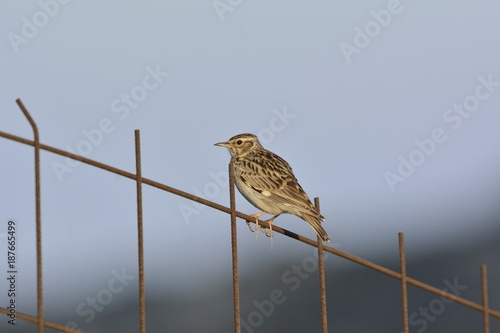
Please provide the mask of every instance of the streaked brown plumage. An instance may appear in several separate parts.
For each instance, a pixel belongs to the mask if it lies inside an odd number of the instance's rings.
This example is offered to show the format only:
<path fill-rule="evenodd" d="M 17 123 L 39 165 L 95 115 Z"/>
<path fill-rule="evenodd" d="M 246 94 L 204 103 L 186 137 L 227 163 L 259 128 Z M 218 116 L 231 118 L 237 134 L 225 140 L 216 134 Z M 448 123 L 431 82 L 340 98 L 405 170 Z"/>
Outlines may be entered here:
<path fill-rule="evenodd" d="M 256 135 L 246 133 L 234 136 L 226 142 L 217 143 L 216 145 L 228 148 L 234 163 L 235 184 L 242 195 L 251 203 L 264 213 L 254 214 L 256 218 L 267 212 L 275 216 L 268 221 L 270 225 L 276 217 L 283 213 L 287 213 L 295 215 L 306 221 L 325 242 L 331 240 L 321 225 L 325 218 L 317 212 L 307 195 L 297 181 L 289 164 L 279 156 L 262 147 Z"/>

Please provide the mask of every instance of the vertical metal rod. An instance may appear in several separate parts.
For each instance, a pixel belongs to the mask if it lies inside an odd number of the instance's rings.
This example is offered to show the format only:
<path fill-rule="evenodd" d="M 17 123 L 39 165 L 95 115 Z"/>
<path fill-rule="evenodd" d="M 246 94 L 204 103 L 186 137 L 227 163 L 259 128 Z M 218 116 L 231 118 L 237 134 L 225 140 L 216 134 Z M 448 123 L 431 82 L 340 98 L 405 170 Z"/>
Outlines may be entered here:
<path fill-rule="evenodd" d="M 398 235 L 399 237 L 399 252 L 400 258 L 401 280 L 402 309 L 403 325 L 403 333 L 409 333 L 408 309 L 407 290 L 407 286 L 406 263 L 405 255 L 404 238 L 404 233 L 400 231 Z"/>
<path fill-rule="evenodd" d="M 135 146 L 136 168 L 137 205 L 137 212 L 138 234 L 138 259 L 139 281 L 139 299 L 140 329 L 140 333 L 146 333 L 146 325 L 145 318 L 146 314 L 145 305 L 145 294 L 144 271 L 144 262 L 143 239 L 143 222 L 142 199 L 142 180 L 141 161 L 140 138 L 140 131 L 135 129 Z"/>
<path fill-rule="evenodd" d="M 325 269 L 324 262 L 324 258 L 323 245 L 321 237 L 317 236 L 318 263 L 319 271 L 320 296 L 321 309 L 321 313 L 322 333 L 328 333 L 327 318 L 327 313 L 326 290 Z M 320 207 L 319 198 L 315 196 L 314 201 L 315 207 L 318 212 L 320 212 Z"/>
<path fill-rule="evenodd" d="M 481 264 L 481 272 L 482 292 L 483 314 L 484 333 L 490 333 L 489 318 L 488 290 L 487 273 L 487 267 L 484 263 L 482 266 Z"/>
<path fill-rule="evenodd" d="M 37 317 L 38 333 L 43 333 L 44 329 L 44 319 L 43 296 L 42 263 L 42 249 L 41 226 L 41 207 L 40 172 L 40 145 L 38 127 L 20 99 L 17 99 L 16 102 L 32 127 L 34 133 L 35 163 L 35 190 L 36 212 L 36 250 L 37 272 Z"/>
<path fill-rule="evenodd" d="M 236 210 L 235 202 L 234 173 L 233 162 L 231 161 L 228 166 L 229 170 L 229 186 L 230 202 L 231 224 L 231 235 L 232 257 L 233 290 L 234 323 L 235 333 L 240 333 L 240 311 L 239 288 L 238 265 L 237 240 Z"/>

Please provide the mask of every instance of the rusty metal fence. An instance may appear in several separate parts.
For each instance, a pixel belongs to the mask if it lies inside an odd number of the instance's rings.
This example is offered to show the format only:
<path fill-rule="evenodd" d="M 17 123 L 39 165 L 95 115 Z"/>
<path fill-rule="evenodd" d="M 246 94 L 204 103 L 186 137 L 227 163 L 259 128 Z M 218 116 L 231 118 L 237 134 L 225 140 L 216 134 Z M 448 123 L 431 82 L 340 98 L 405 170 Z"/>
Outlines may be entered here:
<path fill-rule="evenodd" d="M 44 332 L 44 328 L 50 328 L 61 332 L 74 333 L 83 331 L 71 329 L 59 324 L 46 320 L 44 316 L 44 300 L 43 295 L 41 213 L 40 192 L 40 151 L 42 150 L 73 159 L 130 179 L 136 181 L 137 201 L 137 206 L 139 294 L 140 333 L 146 333 L 146 318 L 144 272 L 143 230 L 142 211 L 142 185 L 148 185 L 221 211 L 230 215 L 231 227 L 232 267 L 234 323 L 234 332 L 240 333 L 240 310 L 238 264 L 238 249 L 236 233 L 237 229 L 237 217 L 253 224 L 255 219 L 248 215 L 235 210 L 235 191 L 231 165 L 229 165 L 229 174 L 230 208 L 141 176 L 141 154 L 140 131 L 135 129 L 135 146 L 136 172 L 132 173 L 65 151 L 40 143 L 37 125 L 19 98 L 16 102 L 32 127 L 34 134 L 34 140 L 30 140 L 0 131 L 0 137 L 34 147 L 35 192 L 36 216 L 37 314 L 33 315 L 16 312 L 16 318 L 36 324 L 38 333 Z M 319 237 L 315 241 L 287 230 L 273 224 L 273 231 L 317 248 L 319 275 L 322 333 L 328 332 L 327 323 L 327 294 L 325 284 L 325 268 L 323 255 L 325 251 L 401 281 L 401 302 L 402 332 L 409 333 L 409 322 L 407 288 L 408 284 L 458 303 L 482 313 L 483 319 L 483 333 L 490 333 L 489 317 L 500 319 L 500 311 L 489 309 L 488 293 L 487 265 L 482 265 L 480 270 L 481 278 L 482 305 L 437 288 L 407 276 L 405 255 L 404 234 L 399 232 L 399 251 L 400 271 L 395 271 L 323 244 Z M 0 313 L 9 314 L 9 309 L 0 307 Z M 266 221 L 258 221 L 261 226 L 270 227 Z M 319 200 L 315 197 L 315 205 L 319 211 Z"/>

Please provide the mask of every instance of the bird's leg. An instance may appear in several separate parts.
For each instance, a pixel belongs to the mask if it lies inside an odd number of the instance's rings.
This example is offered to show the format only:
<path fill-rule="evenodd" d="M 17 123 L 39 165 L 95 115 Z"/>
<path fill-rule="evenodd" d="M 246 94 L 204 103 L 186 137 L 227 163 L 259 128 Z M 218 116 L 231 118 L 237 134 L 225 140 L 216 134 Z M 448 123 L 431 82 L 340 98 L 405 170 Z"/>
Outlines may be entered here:
<path fill-rule="evenodd" d="M 260 213 L 248 215 L 251 216 L 253 218 L 255 218 L 255 223 L 256 225 L 255 230 L 252 230 L 251 226 L 250 221 L 246 221 L 247 224 L 249 228 L 252 232 L 257 231 L 258 231 L 259 227 L 258 218 L 267 213 L 265 212 L 260 212 Z"/>
<path fill-rule="evenodd" d="M 273 245 L 272 228 L 272 222 L 281 214 L 278 214 L 274 216 L 270 219 L 265 221 L 269 224 L 269 234 L 264 228 L 264 234 L 265 232 L 266 236 L 271 238 L 270 250 L 272 249 Z"/>
<path fill-rule="evenodd" d="M 270 219 L 265 221 L 266 222 L 269 224 L 269 234 L 264 228 L 264 233 L 265 233 L 267 237 L 271 237 L 272 240 L 272 223 L 277 217 L 281 215 L 282 214 L 278 214 L 274 216 Z"/>

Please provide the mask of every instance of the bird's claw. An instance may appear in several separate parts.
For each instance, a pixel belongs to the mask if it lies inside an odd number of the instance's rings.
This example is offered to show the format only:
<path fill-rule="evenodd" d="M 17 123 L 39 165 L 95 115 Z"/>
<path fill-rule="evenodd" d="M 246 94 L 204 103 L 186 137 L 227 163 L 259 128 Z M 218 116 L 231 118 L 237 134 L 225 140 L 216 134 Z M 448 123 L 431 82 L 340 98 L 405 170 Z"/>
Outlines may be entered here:
<path fill-rule="evenodd" d="M 247 226 L 249 227 L 250 231 L 255 232 L 255 231 L 253 228 L 252 230 L 251 223 L 250 221 L 246 221 Z"/>
<path fill-rule="evenodd" d="M 262 229 L 264 233 L 267 237 L 272 237 L 272 229 L 266 228 L 265 227 L 263 228 Z"/>

